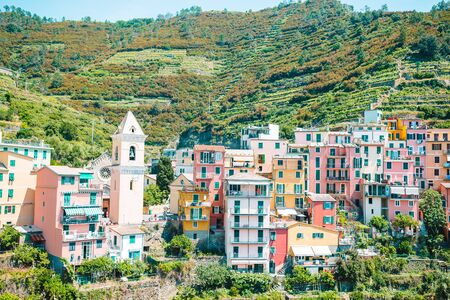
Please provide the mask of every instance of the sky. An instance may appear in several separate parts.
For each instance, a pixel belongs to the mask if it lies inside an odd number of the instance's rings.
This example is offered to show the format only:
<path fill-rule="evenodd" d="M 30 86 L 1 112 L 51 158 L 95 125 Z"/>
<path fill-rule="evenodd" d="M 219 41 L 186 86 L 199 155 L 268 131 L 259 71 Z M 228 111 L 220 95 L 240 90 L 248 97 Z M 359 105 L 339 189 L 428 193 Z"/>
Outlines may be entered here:
<path fill-rule="evenodd" d="M 222 10 L 225 8 L 231 11 L 238 11 L 257 10 L 278 5 L 282 1 L 278 0 L 168 0 L 164 1 L 158 0 L 1 0 L 0 9 L 3 10 L 3 5 L 13 5 L 43 16 L 56 18 L 59 20 L 63 17 L 72 20 L 78 20 L 85 16 L 89 16 L 94 20 L 101 21 L 110 20 L 108 21 L 126 20 L 134 18 L 154 18 L 160 14 L 170 13 L 174 14 L 183 8 L 187 8 L 193 6 L 200 6 L 204 11 L 211 10 Z M 354 6 L 355 10 L 362 10 L 366 5 L 372 9 L 379 9 L 383 4 L 387 4 L 390 11 L 403 11 L 408 10 L 425 11 L 429 11 L 438 0 L 342 0 L 340 1 Z"/>

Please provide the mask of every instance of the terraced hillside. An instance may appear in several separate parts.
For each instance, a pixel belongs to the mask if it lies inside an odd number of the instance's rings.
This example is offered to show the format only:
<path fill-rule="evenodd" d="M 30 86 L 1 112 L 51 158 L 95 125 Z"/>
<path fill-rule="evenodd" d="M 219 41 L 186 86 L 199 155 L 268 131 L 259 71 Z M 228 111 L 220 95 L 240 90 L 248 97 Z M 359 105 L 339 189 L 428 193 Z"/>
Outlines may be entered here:
<path fill-rule="evenodd" d="M 281 4 L 277 7 L 255 12 L 202 12 L 197 8 L 188 9 L 171 18 L 143 19 L 112 23 L 94 22 L 89 20 L 56 22 L 35 16 L 16 8 L 0 14 L 0 65 L 22 73 L 17 81 L 18 87 L 48 97 L 85 114 L 101 117 L 108 123 L 116 124 L 125 110 L 132 109 L 143 122 L 149 145 L 164 146 L 180 137 L 181 145 L 190 145 L 195 142 L 217 142 L 233 145 L 240 128 L 248 124 L 275 122 L 281 124 L 283 136 L 290 137 L 295 126 L 319 126 L 334 125 L 358 118 L 365 109 L 377 106 L 390 114 L 405 113 L 418 114 L 449 126 L 445 121 L 450 117 L 449 76 L 449 35 L 450 14 L 444 1 L 429 13 L 376 11 L 357 12 L 335 0 L 310 0 L 303 3 Z M 21 120 L 24 127 L 29 120 Z"/>

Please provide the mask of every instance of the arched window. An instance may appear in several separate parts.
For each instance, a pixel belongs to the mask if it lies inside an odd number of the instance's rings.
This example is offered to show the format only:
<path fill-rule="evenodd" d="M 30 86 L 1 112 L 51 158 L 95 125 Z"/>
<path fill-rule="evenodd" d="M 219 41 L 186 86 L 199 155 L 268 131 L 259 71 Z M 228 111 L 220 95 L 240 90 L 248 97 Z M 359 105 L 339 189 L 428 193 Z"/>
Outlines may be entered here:
<path fill-rule="evenodd" d="M 133 125 L 131 128 L 131 132 L 134 133 L 135 131 L 135 127 Z"/>
<path fill-rule="evenodd" d="M 134 146 L 131 146 L 129 152 L 129 160 L 133 160 L 134 161 L 136 157 L 136 153 L 135 148 Z"/>
<path fill-rule="evenodd" d="M 131 180 L 130 183 L 130 190 L 133 190 L 133 180 Z"/>

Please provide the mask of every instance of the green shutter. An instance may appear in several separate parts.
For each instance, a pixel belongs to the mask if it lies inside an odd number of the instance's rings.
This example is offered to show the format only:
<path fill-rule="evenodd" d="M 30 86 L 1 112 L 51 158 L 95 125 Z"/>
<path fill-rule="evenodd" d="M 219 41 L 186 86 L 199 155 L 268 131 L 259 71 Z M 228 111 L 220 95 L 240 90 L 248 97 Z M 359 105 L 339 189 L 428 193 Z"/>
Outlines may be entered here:
<path fill-rule="evenodd" d="M 0 173 L 0 181 L 3 181 L 3 173 Z"/>
<path fill-rule="evenodd" d="M 70 183 L 73 185 L 75 181 L 75 178 L 74 177 L 70 177 Z"/>
<path fill-rule="evenodd" d="M 15 214 L 15 206 L 12 206 L 12 214 Z"/>
<path fill-rule="evenodd" d="M 199 216 L 201 220 L 202 217 L 202 208 L 200 208 L 199 211 Z"/>
<path fill-rule="evenodd" d="M 193 218 L 193 210 L 191 207 L 190 217 L 191 221 Z"/>

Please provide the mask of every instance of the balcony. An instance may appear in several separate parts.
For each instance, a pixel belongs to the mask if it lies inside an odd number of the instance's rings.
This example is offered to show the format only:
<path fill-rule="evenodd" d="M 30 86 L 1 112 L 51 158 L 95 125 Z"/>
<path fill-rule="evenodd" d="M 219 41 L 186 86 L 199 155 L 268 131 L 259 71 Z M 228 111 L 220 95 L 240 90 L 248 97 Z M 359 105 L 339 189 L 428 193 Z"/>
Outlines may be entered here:
<path fill-rule="evenodd" d="M 68 231 L 64 231 L 63 234 L 63 241 L 67 242 L 68 241 L 75 241 L 86 240 L 97 239 L 101 239 L 105 238 L 105 232 L 97 232 L 99 231 L 93 232 L 86 232 Z"/>
<path fill-rule="evenodd" d="M 232 237 L 231 239 L 230 237 L 230 243 L 235 244 L 267 244 L 268 242 L 268 238 L 264 237 L 259 237 L 256 239 L 250 239 Z"/>
<path fill-rule="evenodd" d="M 266 253 L 248 254 L 230 253 L 228 257 L 231 259 L 236 260 L 266 260 L 268 257 Z"/>
<path fill-rule="evenodd" d="M 342 181 L 349 181 L 350 179 L 349 177 L 341 176 L 327 176 L 326 178 L 328 179 L 326 180 Z"/>
<path fill-rule="evenodd" d="M 102 190 L 102 186 L 99 184 L 81 183 L 79 185 L 79 190 L 82 191 L 100 191 Z"/>
<path fill-rule="evenodd" d="M 244 224 L 240 222 L 230 222 L 230 227 L 234 229 L 261 229 L 268 228 L 268 226 L 266 226 L 265 227 L 264 222 L 257 222 L 253 224 Z"/>
<path fill-rule="evenodd" d="M 181 215 L 180 218 L 180 220 L 185 221 L 208 221 L 209 217 L 206 215 L 199 216 Z"/>
<path fill-rule="evenodd" d="M 214 177 L 214 173 L 210 172 L 208 173 L 197 173 L 197 179 L 212 179 Z"/>
<path fill-rule="evenodd" d="M 61 220 L 61 223 L 65 225 L 68 224 L 86 224 L 97 223 L 99 222 L 99 218 L 98 215 L 96 216 L 90 216 L 80 217 L 82 218 L 75 216 L 63 216 Z"/>
<path fill-rule="evenodd" d="M 239 215 L 267 215 L 269 212 L 269 210 L 265 208 L 252 208 L 248 209 L 248 208 L 243 209 L 238 207 L 233 207 L 235 208 L 230 208 L 229 211 L 230 214 Z"/>
<path fill-rule="evenodd" d="M 270 197 L 268 193 L 257 192 L 253 193 L 246 192 L 240 191 L 227 191 L 226 194 L 227 197 L 232 198 L 255 197 L 255 198 L 260 197 Z"/>

